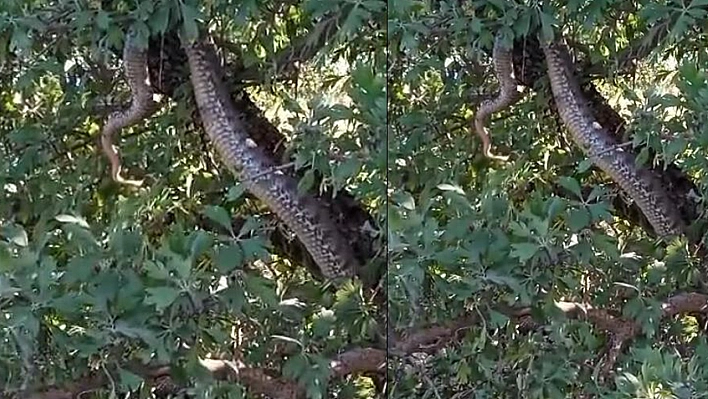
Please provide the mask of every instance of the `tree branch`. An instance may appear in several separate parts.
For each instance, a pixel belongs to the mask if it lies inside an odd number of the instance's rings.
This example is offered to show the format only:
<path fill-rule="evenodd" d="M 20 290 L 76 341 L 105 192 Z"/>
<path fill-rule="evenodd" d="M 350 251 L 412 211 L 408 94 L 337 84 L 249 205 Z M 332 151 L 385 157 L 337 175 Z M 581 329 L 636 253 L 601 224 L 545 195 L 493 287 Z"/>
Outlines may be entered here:
<path fill-rule="evenodd" d="M 586 320 L 596 328 L 608 334 L 609 338 L 606 347 L 606 354 L 601 374 L 603 378 L 610 376 L 622 352 L 634 338 L 642 332 L 640 322 L 620 316 L 616 312 L 606 309 L 597 308 L 589 304 L 563 301 L 555 303 L 555 307 L 569 319 Z M 392 348 L 395 354 L 402 355 L 421 352 L 426 353 L 433 353 L 460 340 L 462 336 L 458 333 L 463 330 L 480 326 L 478 314 L 472 313 L 452 322 L 434 325 L 417 330 L 410 331 L 406 336 L 400 338 Z M 660 304 L 662 321 L 679 315 L 694 314 L 708 315 L 708 295 L 697 293 L 682 293 L 671 296 Z M 509 307 L 505 305 L 495 305 L 495 310 L 509 317 L 513 322 L 517 323 L 522 331 L 531 331 L 536 330 L 543 326 L 542 321 L 535 320 L 529 307 Z"/>
<path fill-rule="evenodd" d="M 339 12 L 325 18 L 313 26 L 307 34 L 294 38 L 289 46 L 273 55 L 272 60 L 252 65 L 233 74 L 230 78 L 248 85 L 258 85 L 271 80 L 278 80 L 285 81 L 293 79 L 297 69 L 297 64 L 308 61 L 337 34 L 343 13 Z M 241 60 L 241 53 L 238 45 L 220 38 L 215 38 L 214 42 L 221 48 L 227 50 Z"/>
<path fill-rule="evenodd" d="M 273 377 L 271 372 L 267 369 L 247 366 L 239 361 L 220 359 L 205 358 L 198 360 L 214 379 L 228 381 L 238 381 L 249 389 L 252 393 L 266 395 L 274 399 L 301 399 L 305 397 L 305 390 L 295 382 L 282 377 Z M 333 378 L 340 378 L 350 375 L 366 373 L 385 373 L 386 351 L 382 349 L 370 348 L 356 348 L 343 353 L 335 357 L 330 363 Z M 104 372 L 95 372 L 79 381 L 60 386 L 54 385 L 35 389 L 33 393 L 24 396 L 21 392 L 10 393 L 9 399 L 74 399 L 84 393 L 100 390 L 106 387 L 110 381 Z M 134 363 L 125 366 L 128 370 L 144 378 L 148 385 L 158 385 L 170 393 L 174 393 L 180 389 L 173 381 L 171 367 L 164 365 L 152 365 L 148 366 Z"/>
<path fill-rule="evenodd" d="M 605 60 L 589 63 L 582 68 L 583 76 L 587 78 L 606 78 L 613 74 L 622 75 L 629 74 L 633 74 L 636 69 L 637 62 L 645 58 L 668 36 L 671 19 L 667 19 L 655 25 L 651 28 L 642 36 L 638 38 L 623 49 L 619 51 L 614 61 Z"/>

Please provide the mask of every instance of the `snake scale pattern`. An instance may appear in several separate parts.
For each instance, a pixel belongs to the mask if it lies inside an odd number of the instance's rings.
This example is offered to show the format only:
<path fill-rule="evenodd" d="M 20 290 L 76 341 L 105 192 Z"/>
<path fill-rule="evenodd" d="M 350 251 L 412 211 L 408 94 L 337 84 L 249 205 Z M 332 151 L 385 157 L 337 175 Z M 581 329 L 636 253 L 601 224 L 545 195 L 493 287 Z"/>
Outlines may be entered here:
<path fill-rule="evenodd" d="M 316 198 L 298 193 L 297 182 L 294 178 L 274 169 L 276 165 L 249 137 L 220 79 L 220 68 L 213 47 L 204 41 L 197 41 L 193 43 L 182 42 L 187 54 L 191 79 L 198 108 L 206 131 L 225 163 L 240 176 L 242 182 L 251 193 L 270 207 L 295 233 L 311 254 L 326 278 L 344 277 L 353 275 L 358 266 L 351 249 L 330 216 Z"/>
<path fill-rule="evenodd" d="M 651 170 L 637 166 L 635 155 L 621 148 L 614 137 L 595 120 L 577 81 L 572 72 L 573 65 L 566 48 L 558 41 L 547 43 L 541 40 L 551 86 L 551 90 L 563 123 L 569 131 L 575 144 L 579 146 L 594 164 L 610 176 L 631 199 L 636 203 L 648 220 L 657 235 L 664 237 L 684 234 L 686 227 L 677 208 L 672 202 L 660 180 Z M 497 33 L 493 50 L 493 63 L 495 75 L 500 85 L 499 94 L 493 99 L 482 103 L 475 117 L 476 132 L 482 140 L 484 155 L 489 158 L 503 160 L 508 158 L 490 153 L 491 142 L 484 125 L 491 114 L 502 110 L 519 101 L 522 95 L 517 89 L 513 74 L 513 66 L 512 49 L 505 47 L 502 42 L 502 35 Z"/>
<path fill-rule="evenodd" d="M 497 96 L 493 99 L 484 101 L 480 106 L 476 113 L 474 123 L 476 132 L 482 141 L 483 147 L 483 155 L 488 158 L 503 161 L 509 160 L 507 156 L 502 156 L 496 155 L 491 152 L 491 141 L 485 125 L 491 115 L 492 114 L 503 110 L 518 102 L 522 97 L 522 93 L 518 90 L 513 75 L 513 68 L 512 49 L 504 45 L 502 35 L 496 35 L 493 48 L 493 66 L 495 74 L 500 86 Z"/>
<path fill-rule="evenodd" d="M 125 40 L 123 53 L 124 69 L 125 76 L 130 88 L 132 98 L 130 107 L 126 110 L 113 113 L 108 118 L 103 128 L 101 136 L 101 144 L 103 151 L 109 159 L 111 166 L 111 176 L 115 182 L 139 187 L 143 181 L 125 179 L 121 175 L 121 163 L 117 152 L 113 146 L 113 137 L 123 129 L 138 123 L 156 112 L 157 104 L 153 99 L 153 90 L 148 83 L 147 58 L 147 49 L 141 49 L 136 43 L 136 36 L 132 33 L 128 33 Z"/>
<path fill-rule="evenodd" d="M 332 217 L 315 197 L 299 193 L 295 179 L 277 170 L 276 165 L 256 144 L 249 136 L 232 103 L 228 93 L 220 80 L 221 72 L 213 47 L 202 40 L 194 43 L 182 42 L 189 61 L 190 74 L 198 109 L 206 132 L 224 161 L 230 169 L 240 176 L 242 183 L 254 196 L 265 203 L 294 232 L 310 253 L 325 277 L 330 279 L 353 276 L 358 269 L 358 263 L 351 248 L 335 224 Z M 147 80 L 147 50 L 134 45 L 134 37 L 129 34 L 124 47 L 124 69 L 132 94 L 132 103 L 128 110 L 111 115 L 105 125 L 102 135 L 102 146 L 112 165 L 112 176 L 117 182 L 138 185 L 142 182 L 125 180 L 120 175 L 120 162 L 111 142 L 115 133 L 148 117 L 155 112 L 157 103 L 153 102 L 153 91 Z"/>
<path fill-rule="evenodd" d="M 549 43 L 541 40 L 543 51 L 545 55 L 552 92 L 560 115 L 574 142 L 583 150 L 593 163 L 610 176 L 636 203 L 649 221 L 657 235 L 664 237 L 682 234 L 686 230 L 677 207 L 671 201 L 660 181 L 650 170 L 637 166 L 635 162 L 635 155 L 618 146 L 613 136 L 595 120 L 589 107 L 583 97 L 578 83 L 572 72 L 572 62 L 565 46 L 559 40 Z"/>

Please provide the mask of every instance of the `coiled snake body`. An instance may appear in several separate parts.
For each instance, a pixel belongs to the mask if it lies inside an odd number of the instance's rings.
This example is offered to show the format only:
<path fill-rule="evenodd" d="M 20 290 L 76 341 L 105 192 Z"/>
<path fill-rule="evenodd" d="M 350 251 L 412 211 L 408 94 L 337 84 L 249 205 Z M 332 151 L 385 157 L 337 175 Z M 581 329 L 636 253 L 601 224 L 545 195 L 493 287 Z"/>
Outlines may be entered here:
<path fill-rule="evenodd" d="M 552 92 L 561 118 L 569 131 L 575 143 L 585 152 L 592 162 L 611 177 L 637 204 L 659 236 L 681 235 L 684 229 L 683 222 L 676 206 L 673 205 L 661 183 L 649 170 L 639 167 L 635 163 L 635 155 L 618 146 L 613 137 L 593 117 L 591 111 L 582 96 L 579 85 L 569 69 L 571 63 L 568 53 L 560 42 L 546 43 L 542 40 L 542 47 L 545 55 Z"/>

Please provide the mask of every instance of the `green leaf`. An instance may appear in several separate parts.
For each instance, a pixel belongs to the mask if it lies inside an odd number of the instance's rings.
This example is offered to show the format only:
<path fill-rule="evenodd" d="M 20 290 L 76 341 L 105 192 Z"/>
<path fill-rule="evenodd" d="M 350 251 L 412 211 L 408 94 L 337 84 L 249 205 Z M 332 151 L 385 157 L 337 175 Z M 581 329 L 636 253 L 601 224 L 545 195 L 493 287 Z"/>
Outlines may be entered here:
<path fill-rule="evenodd" d="M 133 23 L 131 27 L 132 31 L 135 32 L 135 39 L 134 43 L 141 49 L 147 49 L 150 36 L 150 29 L 146 23 L 141 20 L 138 20 Z"/>
<path fill-rule="evenodd" d="M 407 192 L 403 192 L 397 193 L 397 197 L 398 197 L 397 201 L 399 205 L 405 209 L 412 211 L 415 210 L 416 204 L 415 205 L 415 200 L 411 194 L 411 193 Z"/>
<path fill-rule="evenodd" d="M 502 313 L 492 310 L 491 310 L 489 314 L 489 322 L 493 327 L 498 328 L 503 328 L 510 320 L 510 318 L 506 315 Z"/>
<path fill-rule="evenodd" d="M 675 139 L 670 141 L 665 145 L 664 151 L 664 155 L 667 163 L 673 162 L 677 156 L 685 151 L 688 146 L 688 141 L 684 139 L 680 138 Z"/>
<path fill-rule="evenodd" d="M 244 304 L 246 303 L 246 298 L 244 290 L 239 286 L 230 286 L 223 290 L 218 292 L 218 296 L 224 299 L 230 311 L 237 314 L 241 312 Z"/>
<path fill-rule="evenodd" d="M 621 256 L 620 252 L 618 248 L 618 244 L 617 239 L 604 234 L 596 233 L 592 235 L 592 243 L 599 251 L 604 253 L 611 259 L 617 259 Z"/>
<path fill-rule="evenodd" d="M 302 354 L 297 354 L 290 357 L 284 364 L 282 369 L 284 377 L 297 380 L 310 366 L 308 361 L 306 357 Z"/>
<path fill-rule="evenodd" d="M 69 240 L 72 244 L 76 244 L 78 248 L 85 249 L 92 249 L 101 248 L 98 242 L 91 232 L 74 224 L 67 224 L 62 226 L 62 230 L 66 233 Z"/>
<path fill-rule="evenodd" d="M 581 174 L 587 172 L 593 165 L 592 161 L 589 159 L 584 159 L 584 160 L 580 162 L 577 168 L 577 172 Z"/>
<path fill-rule="evenodd" d="M 248 217 L 242 226 L 238 233 L 238 237 L 242 237 L 256 232 L 263 227 L 261 221 L 253 217 Z"/>
<path fill-rule="evenodd" d="M 567 220 L 568 226 L 574 231 L 578 231 L 590 225 L 591 221 L 591 216 L 587 209 L 583 208 L 578 208 L 569 210 Z"/>
<path fill-rule="evenodd" d="M 504 285 L 509 287 L 514 291 L 519 291 L 521 288 L 519 281 L 515 278 L 511 276 L 507 275 L 503 275 L 493 270 L 488 270 L 484 277 L 486 280 L 498 285 Z M 528 259 L 529 259 L 534 255 L 532 254 Z M 523 259 L 522 262 L 527 259 Z"/>
<path fill-rule="evenodd" d="M 211 235 L 206 232 L 202 230 L 199 230 L 194 234 L 190 250 L 190 255 L 192 260 L 196 260 L 203 254 L 211 247 L 213 243 L 213 239 Z"/>
<path fill-rule="evenodd" d="M 138 389 L 144 380 L 143 378 L 129 371 L 119 367 L 119 376 L 121 387 L 124 389 L 133 391 Z"/>
<path fill-rule="evenodd" d="M 109 27 L 111 22 L 111 18 L 109 14 L 103 10 L 98 10 L 96 18 L 96 24 L 99 29 L 104 30 L 108 30 Z"/>
<path fill-rule="evenodd" d="M 181 279 L 187 279 L 191 276 L 192 268 L 192 263 L 193 263 L 191 259 L 186 259 L 180 256 L 175 256 L 170 259 L 169 264 L 168 264 L 170 268 L 176 272 L 177 276 Z"/>
<path fill-rule="evenodd" d="M 226 198 L 227 201 L 236 201 L 241 198 L 246 191 L 245 187 L 241 184 L 240 183 L 236 183 L 235 185 L 229 188 Z"/>
<path fill-rule="evenodd" d="M 143 241 L 142 237 L 138 232 L 129 230 L 117 230 L 110 236 L 110 246 L 116 253 L 116 255 L 122 258 L 127 258 L 138 255 L 142 247 Z"/>
<path fill-rule="evenodd" d="M 407 30 L 402 33 L 403 34 L 401 38 L 399 47 L 400 51 L 413 54 L 417 51 L 419 44 L 416 32 Z"/>
<path fill-rule="evenodd" d="M 649 159 L 649 148 L 647 147 L 643 147 L 640 151 L 635 160 L 635 165 L 639 166 L 637 167 L 642 167 L 648 163 Z"/>
<path fill-rule="evenodd" d="M 361 29 L 364 22 L 369 16 L 367 12 L 361 8 L 357 7 L 351 7 L 349 13 L 341 25 L 341 32 L 345 34 L 349 34 Z"/>
<path fill-rule="evenodd" d="M 456 265 L 460 258 L 460 254 L 458 249 L 454 248 L 446 248 L 437 252 L 433 255 L 433 259 L 440 263 L 442 265 Z"/>
<path fill-rule="evenodd" d="M 582 198 L 581 187 L 578 181 L 571 177 L 561 177 L 559 180 L 559 184 L 566 189 L 575 195 L 579 199 L 582 201 L 583 197 Z"/>
<path fill-rule="evenodd" d="M 198 38 L 199 31 L 198 30 L 198 25 L 197 21 L 200 17 L 199 11 L 190 5 L 185 2 L 180 2 L 181 12 L 182 16 L 183 28 L 183 32 L 185 35 L 185 39 L 191 42 L 192 41 Z"/>
<path fill-rule="evenodd" d="M 171 278 L 169 270 L 160 263 L 151 261 L 147 259 L 143 264 L 143 268 L 148 273 L 148 277 L 159 280 L 166 281 L 170 280 Z"/>
<path fill-rule="evenodd" d="M 144 326 L 119 319 L 114 323 L 113 332 L 132 338 L 140 339 L 150 345 L 156 345 L 158 340 L 157 334 Z"/>
<path fill-rule="evenodd" d="M 595 186 L 594 186 L 590 193 L 588 197 L 588 201 L 593 201 L 600 198 L 601 196 L 606 194 L 606 188 L 602 186 L 597 185 Z"/>
<path fill-rule="evenodd" d="M 261 259 L 266 259 L 270 254 L 265 245 L 266 244 L 263 238 L 259 236 L 255 237 L 241 240 L 239 243 L 247 260 L 251 261 Z"/>
<path fill-rule="evenodd" d="M 171 5 L 163 3 L 150 18 L 148 22 L 152 32 L 155 33 L 163 34 L 166 32 L 169 25 L 169 20 L 171 9 Z"/>
<path fill-rule="evenodd" d="M 515 32 L 517 36 L 525 36 L 530 32 L 531 13 L 526 12 L 521 14 L 515 22 L 513 27 Z"/>
<path fill-rule="evenodd" d="M 141 21 L 147 20 L 154 11 L 154 5 L 156 2 L 148 0 L 138 1 L 138 6 L 134 13 L 137 19 Z"/>
<path fill-rule="evenodd" d="M 335 320 L 332 311 L 328 312 L 325 312 L 319 315 L 314 318 L 312 328 L 313 334 L 313 338 L 325 338 L 329 336 L 333 331 Z"/>
<path fill-rule="evenodd" d="M 19 225 L 13 224 L 9 224 L 1 227 L 0 230 L 0 235 L 8 239 L 12 243 L 21 247 L 27 247 L 29 244 L 29 239 L 27 234 L 23 227 Z"/>
<path fill-rule="evenodd" d="M 612 220 L 612 215 L 608 204 L 604 202 L 592 204 L 587 207 L 592 217 L 592 220 L 595 221 L 608 220 Z"/>
<path fill-rule="evenodd" d="M 553 27 L 557 22 L 557 21 L 554 15 L 541 11 L 540 16 L 542 32 L 542 36 L 545 41 L 552 41 L 554 38 L 554 32 Z"/>
<path fill-rule="evenodd" d="M 231 217 L 228 211 L 222 207 L 218 206 L 207 206 L 203 212 L 204 215 L 224 228 L 233 234 L 231 222 Z"/>
<path fill-rule="evenodd" d="M 461 218 L 456 218 L 449 221 L 444 230 L 444 238 L 448 241 L 456 240 L 457 239 L 461 239 L 469 235 L 471 228 L 471 221 L 467 219 Z"/>
<path fill-rule="evenodd" d="M 349 158 L 340 164 L 336 166 L 333 172 L 333 178 L 338 181 L 342 183 L 341 186 L 349 179 L 356 176 L 362 166 L 362 162 L 357 159 L 352 157 L 353 158 Z"/>
<path fill-rule="evenodd" d="M 26 28 L 17 27 L 13 31 L 12 36 L 10 42 L 10 50 L 12 51 L 23 52 L 29 49 L 32 45 L 32 41 Z"/>
<path fill-rule="evenodd" d="M 244 282 L 248 292 L 262 301 L 269 307 L 274 307 L 278 305 L 279 301 L 275 292 L 272 281 L 259 276 L 255 276 L 248 274 L 244 277 Z"/>
<path fill-rule="evenodd" d="M 99 258 L 95 255 L 79 255 L 70 260 L 66 267 L 66 272 L 62 277 L 65 282 L 69 284 L 73 284 L 79 282 L 87 282 L 93 273 L 94 272 L 94 268 L 99 261 Z"/>
<path fill-rule="evenodd" d="M 437 188 L 443 191 L 451 191 L 461 195 L 464 196 L 465 194 L 464 190 L 460 187 L 456 185 L 443 183 L 445 184 L 438 184 Z"/>
<path fill-rule="evenodd" d="M 512 250 L 510 256 L 517 258 L 522 262 L 525 262 L 532 258 L 538 251 L 540 248 L 538 244 L 530 243 L 518 243 L 514 244 L 511 244 Z"/>
<path fill-rule="evenodd" d="M 110 25 L 106 35 L 106 45 L 114 47 L 119 47 L 123 42 L 124 37 L 124 33 L 120 27 L 114 24 Z"/>
<path fill-rule="evenodd" d="M 22 291 L 22 288 L 12 286 L 10 280 L 0 275 L 0 298 L 13 298 L 14 294 Z"/>
<path fill-rule="evenodd" d="M 82 227 L 87 229 L 91 228 L 84 218 L 79 217 L 72 215 L 65 214 L 61 214 L 56 216 L 55 215 L 55 219 L 60 222 L 65 223 L 70 223 L 77 224 Z"/>
<path fill-rule="evenodd" d="M 315 171 L 312 169 L 308 169 L 298 183 L 298 191 L 300 194 L 304 194 L 308 192 L 313 188 L 315 181 Z"/>
<path fill-rule="evenodd" d="M 562 199 L 557 197 L 553 197 L 550 201 L 547 214 L 548 220 L 552 221 L 565 210 L 566 202 Z"/>
<path fill-rule="evenodd" d="M 215 263 L 217 267 L 222 274 L 227 274 L 237 268 L 243 267 L 244 255 L 240 245 L 236 244 L 229 244 L 229 245 L 218 248 L 215 258 Z"/>
<path fill-rule="evenodd" d="M 171 287 L 164 286 L 162 287 L 147 288 L 146 290 L 148 294 L 144 301 L 148 305 L 155 305 L 158 310 L 163 310 L 169 306 L 178 298 L 182 291 Z"/>

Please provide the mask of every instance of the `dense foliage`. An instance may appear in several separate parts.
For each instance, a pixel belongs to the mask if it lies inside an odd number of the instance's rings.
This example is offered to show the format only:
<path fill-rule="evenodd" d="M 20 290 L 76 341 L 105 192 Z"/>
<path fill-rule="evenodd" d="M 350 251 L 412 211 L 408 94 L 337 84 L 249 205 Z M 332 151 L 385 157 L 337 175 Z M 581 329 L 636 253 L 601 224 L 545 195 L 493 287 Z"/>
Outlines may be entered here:
<path fill-rule="evenodd" d="M 280 145 L 283 169 L 299 172 L 301 189 L 330 196 L 346 190 L 372 221 L 367 229 L 379 252 L 368 259 L 367 268 L 382 269 L 385 254 L 381 226 L 385 209 L 386 132 L 385 53 L 385 1 L 354 3 L 344 1 L 254 2 L 168 0 L 59 2 L 43 1 L 0 1 L 0 374 L 0 396 L 54 390 L 107 397 L 148 397 L 152 394 L 190 392 L 197 397 L 247 397 L 294 384 L 310 397 L 373 397 L 378 376 L 332 371 L 329 361 L 349 349 L 382 345 L 384 315 L 367 288 L 356 280 L 336 289 L 320 282 L 287 253 L 274 251 L 270 236 L 283 228 L 268 210 L 249 196 L 218 159 L 202 130 L 186 83 L 164 98 L 158 115 L 122 133 L 118 141 L 126 176 L 146 180 L 140 189 L 111 182 L 107 161 L 97 146 L 101 126 L 109 112 L 129 102 L 130 94 L 120 66 L 124 33 L 133 28 L 146 44 L 149 36 L 158 44 L 173 27 L 188 33 L 207 28 L 226 63 L 227 81 L 238 84 L 266 115 L 265 127 L 279 130 L 288 140 Z M 199 359 L 223 359 L 242 373 L 230 383 L 200 367 Z M 154 364 L 170 365 L 169 388 Z"/>
<path fill-rule="evenodd" d="M 701 1 L 589 1 L 549 2 L 392 0 L 389 4 L 389 221 L 389 318 L 398 340 L 391 362 L 392 398 L 555 398 L 578 397 L 629 398 L 705 398 L 708 376 L 703 366 L 708 359 L 705 329 L 705 280 L 703 199 L 707 193 L 708 87 L 708 55 L 705 51 L 708 3 Z M 570 139 L 556 111 L 544 69 L 534 75 L 530 69 L 543 65 L 543 53 L 528 39 L 539 34 L 566 38 L 575 59 L 576 73 L 592 107 L 604 125 L 617 127 L 619 145 L 638 154 L 638 162 L 652 166 L 670 182 L 685 218 L 692 222 L 690 235 L 671 242 L 658 242 L 612 181 L 592 166 Z M 526 93 L 520 103 L 495 115 L 488 124 L 496 154 L 511 156 L 507 163 L 485 159 L 471 122 L 476 108 L 498 88 L 490 60 L 493 41 L 497 33 L 514 46 L 515 72 Z"/>
<path fill-rule="evenodd" d="M 0 391 L 3 397 L 162 397 L 186 393 L 193 397 L 354 398 L 383 397 L 385 387 L 390 398 L 699 398 L 708 390 L 708 306 L 705 198 L 708 193 L 708 52 L 708 1 L 432 1 L 414 0 L 245 2 L 177 0 L 101 1 L 0 1 Z M 224 81 L 256 142 L 299 180 L 299 188 L 329 200 L 364 266 L 358 278 L 337 287 L 324 281 L 289 231 L 225 169 L 203 131 L 180 56 L 175 31 L 188 36 L 209 31 L 225 66 Z M 663 182 L 689 228 L 685 236 L 662 241 L 612 180 L 591 164 L 568 136 L 550 90 L 537 35 L 564 38 L 572 52 L 576 76 L 595 118 Z M 125 34 L 131 28 L 150 48 L 151 81 L 162 91 L 161 110 L 117 139 L 127 177 L 145 179 L 140 188 L 113 183 L 96 141 L 108 114 L 131 100 L 120 63 Z M 471 122 L 479 106 L 500 87 L 492 68 L 492 46 L 497 35 L 513 48 L 514 71 L 524 99 L 488 121 L 495 153 L 511 157 L 505 162 L 485 158 Z"/>

